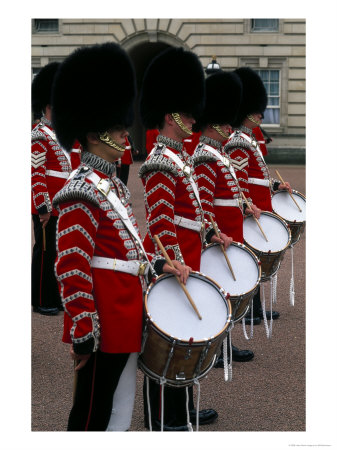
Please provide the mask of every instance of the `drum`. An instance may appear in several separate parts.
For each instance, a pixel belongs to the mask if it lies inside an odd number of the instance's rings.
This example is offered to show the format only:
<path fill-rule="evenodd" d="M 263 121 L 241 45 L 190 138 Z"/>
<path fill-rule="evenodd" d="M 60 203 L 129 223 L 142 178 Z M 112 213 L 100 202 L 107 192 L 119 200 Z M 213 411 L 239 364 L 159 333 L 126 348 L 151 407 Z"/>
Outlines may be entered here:
<path fill-rule="evenodd" d="M 268 240 L 265 239 L 253 217 L 254 216 L 249 216 L 244 219 L 243 228 L 244 242 L 247 247 L 251 249 L 261 262 L 261 281 L 267 281 L 276 273 L 279 268 L 285 252 L 289 246 L 291 241 L 291 232 L 286 222 L 280 217 L 274 213 L 263 211 L 260 217 L 259 222 Z"/>
<path fill-rule="evenodd" d="M 202 318 L 200 320 L 174 276 L 170 274 L 164 274 L 157 278 L 149 287 L 145 295 L 145 327 L 143 335 L 142 349 L 138 361 L 139 367 L 147 376 L 159 382 L 163 376 L 168 386 L 178 387 L 192 385 L 194 380 L 204 377 L 213 366 L 217 355 L 220 351 L 221 345 L 231 327 L 231 305 L 226 299 L 226 294 L 222 288 L 209 278 L 197 272 L 191 272 L 186 284 L 188 290 Z"/>
<path fill-rule="evenodd" d="M 292 194 L 295 199 L 301 210 L 301 212 L 292 199 L 287 191 L 276 191 L 272 198 L 272 205 L 274 213 L 278 215 L 284 219 L 288 224 L 290 228 L 291 232 L 291 243 L 292 245 L 296 244 L 299 240 L 302 232 L 304 231 L 306 222 L 306 200 L 304 195 L 297 191 L 293 189 Z"/>
<path fill-rule="evenodd" d="M 234 241 L 226 250 L 227 255 L 233 270 L 236 280 L 234 280 L 219 244 L 210 244 L 202 251 L 200 272 L 210 277 L 226 290 L 230 295 L 229 299 L 231 304 L 232 309 L 233 321 L 236 322 L 242 319 L 248 311 L 250 302 L 257 290 L 261 277 L 261 268 L 258 260 L 254 253 L 245 245 Z"/>

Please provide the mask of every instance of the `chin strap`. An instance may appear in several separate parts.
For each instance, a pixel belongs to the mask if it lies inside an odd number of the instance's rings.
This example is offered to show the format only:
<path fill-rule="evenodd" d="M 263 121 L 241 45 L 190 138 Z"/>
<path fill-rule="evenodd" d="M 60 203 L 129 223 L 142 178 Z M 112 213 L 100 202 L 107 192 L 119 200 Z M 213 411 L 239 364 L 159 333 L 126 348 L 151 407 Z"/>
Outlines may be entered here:
<path fill-rule="evenodd" d="M 248 114 L 250 115 L 247 115 L 247 118 L 252 122 L 258 126 L 260 126 L 260 123 L 255 120 L 252 115 Z"/>
<path fill-rule="evenodd" d="M 220 127 L 219 125 L 212 125 L 212 128 L 216 130 L 220 135 L 222 137 L 225 139 L 228 139 L 229 137 L 229 135 L 224 132 L 223 131 Z"/>
<path fill-rule="evenodd" d="M 190 136 L 192 135 L 192 131 L 186 127 L 182 121 L 179 113 L 171 113 L 172 117 L 176 123 L 177 123 L 181 130 L 188 134 Z"/>
<path fill-rule="evenodd" d="M 99 137 L 100 141 L 104 143 L 110 147 L 122 153 L 124 153 L 126 149 L 126 148 L 120 145 L 116 142 L 109 136 L 108 132 L 103 132 L 105 133 L 99 133 Z"/>

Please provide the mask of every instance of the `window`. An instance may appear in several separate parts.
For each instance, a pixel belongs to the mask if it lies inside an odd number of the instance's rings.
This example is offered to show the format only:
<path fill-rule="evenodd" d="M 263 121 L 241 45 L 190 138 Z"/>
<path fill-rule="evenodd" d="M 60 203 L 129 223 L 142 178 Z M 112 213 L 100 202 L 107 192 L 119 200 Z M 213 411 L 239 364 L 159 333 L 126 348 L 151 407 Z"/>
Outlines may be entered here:
<path fill-rule="evenodd" d="M 34 19 L 34 28 L 35 32 L 55 33 L 58 32 L 59 28 L 58 19 Z"/>
<path fill-rule="evenodd" d="M 279 27 L 279 19 L 252 19 L 251 27 L 251 31 L 256 32 L 269 32 L 278 31 Z"/>
<path fill-rule="evenodd" d="M 267 92 L 268 98 L 268 102 L 266 110 L 264 114 L 263 124 L 280 124 L 280 70 L 256 70 L 260 76 L 263 82 Z"/>

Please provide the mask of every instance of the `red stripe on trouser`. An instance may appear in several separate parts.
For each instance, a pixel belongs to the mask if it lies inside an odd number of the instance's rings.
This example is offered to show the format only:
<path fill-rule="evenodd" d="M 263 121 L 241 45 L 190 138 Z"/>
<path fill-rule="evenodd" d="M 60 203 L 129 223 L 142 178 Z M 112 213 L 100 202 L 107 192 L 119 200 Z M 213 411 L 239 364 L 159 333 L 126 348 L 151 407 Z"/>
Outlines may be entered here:
<path fill-rule="evenodd" d="M 90 422 L 92 408 L 94 391 L 95 374 L 96 368 L 96 355 L 95 353 L 94 358 L 95 358 L 94 363 L 92 379 L 91 394 L 89 411 L 87 421 L 85 427 L 85 431 L 88 431 L 89 422 Z"/>

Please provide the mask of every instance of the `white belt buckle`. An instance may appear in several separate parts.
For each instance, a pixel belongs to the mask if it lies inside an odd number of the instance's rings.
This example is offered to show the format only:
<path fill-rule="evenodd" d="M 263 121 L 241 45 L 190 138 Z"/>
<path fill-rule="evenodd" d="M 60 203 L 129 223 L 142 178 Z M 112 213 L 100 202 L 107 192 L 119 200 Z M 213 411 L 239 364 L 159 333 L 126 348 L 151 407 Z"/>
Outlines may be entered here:
<path fill-rule="evenodd" d="M 97 188 L 103 195 L 107 196 L 109 194 L 110 190 L 110 186 L 107 180 L 101 178 L 97 184 Z"/>

